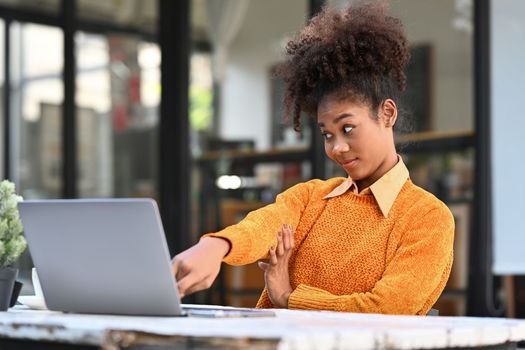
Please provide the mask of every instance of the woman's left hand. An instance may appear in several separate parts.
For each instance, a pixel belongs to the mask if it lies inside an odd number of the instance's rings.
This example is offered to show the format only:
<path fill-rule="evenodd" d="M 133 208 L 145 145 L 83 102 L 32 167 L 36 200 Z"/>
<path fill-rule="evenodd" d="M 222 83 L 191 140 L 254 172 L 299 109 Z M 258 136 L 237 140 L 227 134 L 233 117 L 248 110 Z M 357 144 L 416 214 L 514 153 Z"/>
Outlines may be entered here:
<path fill-rule="evenodd" d="M 272 303 L 279 308 L 287 308 L 289 297 L 292 291 L 289 274 L 289 259 L 294 247 L 293 226 L 284 224 L 282 230 L 277 233 L 277 246 L 269 249 L 269 262 L 267 263 L 260 261 L 259 260 L 258 265 L 264 272 L 265 282 L 269 297 Z"/>

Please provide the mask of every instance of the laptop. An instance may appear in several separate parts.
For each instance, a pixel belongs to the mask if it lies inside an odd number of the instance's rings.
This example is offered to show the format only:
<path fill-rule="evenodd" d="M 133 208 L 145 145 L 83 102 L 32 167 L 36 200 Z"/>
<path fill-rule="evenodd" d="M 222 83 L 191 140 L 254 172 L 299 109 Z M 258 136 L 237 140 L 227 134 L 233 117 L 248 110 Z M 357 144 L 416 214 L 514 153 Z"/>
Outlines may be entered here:
<path fill-rule="evenodd" d="M 175 279 L 171 270 L 171 262 L 157 205 L 153 199 L 77 199 L 73 200 L 26 200 L 18 204 L 25 235 L 32 258 L 37 270 L 46 305 L 50 310 L 79 313 L 167 316 L 191 315 L 211 317 L 275 316 L 272 311 L 241 308 L 226 308 L 214 309 L 207 306 L 184 309 L 181 304 Z"/>

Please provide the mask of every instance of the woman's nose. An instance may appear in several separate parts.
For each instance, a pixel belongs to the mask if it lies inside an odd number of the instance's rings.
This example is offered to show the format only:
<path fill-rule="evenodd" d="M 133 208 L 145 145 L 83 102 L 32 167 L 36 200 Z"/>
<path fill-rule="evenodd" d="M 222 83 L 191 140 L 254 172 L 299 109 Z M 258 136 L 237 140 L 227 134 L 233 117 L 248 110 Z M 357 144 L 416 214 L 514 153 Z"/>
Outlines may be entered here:
<path fill-rule="evenodd" d="M 349 151 L 350 147 L 347 142 L 335 142 L 333 148 L 333 152 L 336 153 L 343 153 Z"/>

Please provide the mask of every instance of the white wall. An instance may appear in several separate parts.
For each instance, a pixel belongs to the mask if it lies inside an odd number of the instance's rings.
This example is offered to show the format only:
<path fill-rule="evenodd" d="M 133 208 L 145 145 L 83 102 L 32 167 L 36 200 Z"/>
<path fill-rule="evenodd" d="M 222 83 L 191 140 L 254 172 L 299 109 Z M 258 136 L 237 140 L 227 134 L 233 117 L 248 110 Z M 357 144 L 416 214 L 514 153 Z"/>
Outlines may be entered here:
<path fill-rule="evenodd" d="M 491 35 L 491 78 L 492 82 L 491 111 L 491 143 L 493 216 L 494 254 L 493 271 L 498 274 L 525 274 L 525 221 L 523 220 L 525 211 L 525 188 L 522 177 L 525 173 L 525 164 L 523 160 L 525 120 L 523 104 L 525 100 L 525 90 L 523 86 L 525 79 L 525 0 L 492 0 L 491 5 L 492 14 Z"/>
<path fill-rule="evenodd" d="M 219 134 L 226 139 L 255 139 L 257 149 L 264 150 L 270 147 L 271 134 L 270 95 L 270 69 L 275 63 L 279 62 L 284 48 L 280 46 L 287 36 L 291 35 L 302 28 L 307 21 L 307 0 L 252 0 L 248 9 L 245 20 L 239 34 L 231 46 L 228 56 L 225 80 L 222 86 L 220 104 L 220 117 Z"/>

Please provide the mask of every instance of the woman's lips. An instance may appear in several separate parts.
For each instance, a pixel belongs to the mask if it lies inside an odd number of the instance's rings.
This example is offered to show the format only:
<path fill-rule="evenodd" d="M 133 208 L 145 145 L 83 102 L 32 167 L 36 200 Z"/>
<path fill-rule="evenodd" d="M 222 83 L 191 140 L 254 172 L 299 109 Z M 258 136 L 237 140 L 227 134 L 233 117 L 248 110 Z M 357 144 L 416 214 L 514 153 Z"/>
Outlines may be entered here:
<path fill-rule="evenodd" d="M 358 160 L 359 159 L 356 158 L 352 159 L 340 161 L 342 162 L 340 163 L 342 166 L 342 167 L 346 168 L 350 168 L 355 166 Z"/>

